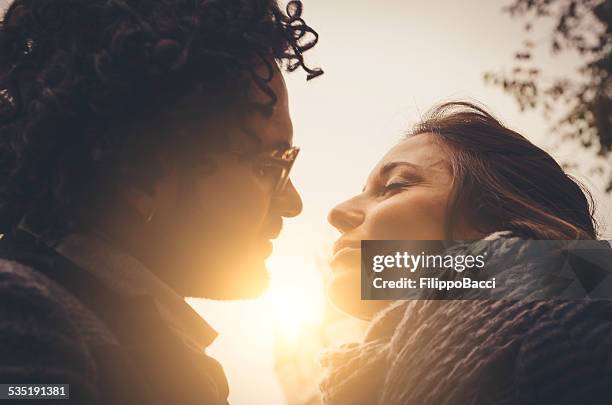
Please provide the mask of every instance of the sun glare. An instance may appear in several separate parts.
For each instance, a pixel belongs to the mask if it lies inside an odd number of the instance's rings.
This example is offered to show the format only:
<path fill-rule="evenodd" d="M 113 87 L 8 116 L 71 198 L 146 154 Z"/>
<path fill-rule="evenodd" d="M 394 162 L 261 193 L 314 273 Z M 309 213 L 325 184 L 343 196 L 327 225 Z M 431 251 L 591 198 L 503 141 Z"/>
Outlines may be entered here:
<path fill-rule="evenodd" d="M 272 322 L 277 332 L 281 337 L 290 342 L 296 341 L 305 328 L 315 326 L 321 323 L 323 318 L 324 303 L 323 284 L 320 273 L 305 263 L 299 263 L 293 259 L 284 257 L 270 258 L 268 265 L 272 274 L 270 287 L 263 299 L 272 318 Z"/>

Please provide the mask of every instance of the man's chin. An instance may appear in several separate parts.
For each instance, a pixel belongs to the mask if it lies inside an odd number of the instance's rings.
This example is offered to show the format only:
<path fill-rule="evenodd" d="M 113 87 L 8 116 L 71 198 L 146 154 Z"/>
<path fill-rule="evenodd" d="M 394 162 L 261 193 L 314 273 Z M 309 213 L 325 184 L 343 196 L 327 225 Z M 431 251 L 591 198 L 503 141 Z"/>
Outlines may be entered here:
<path fill-rule="evenodd" d="M 206 298 L 220 300 L 237 300 L 256 299 L 266 292 L 270 284 L 270 278 L 269 273 L 267 271 L 257 274 L 251 274 L 247 277 L 243 277 L 239 282 L 228 280 L 217 288 L 210 289 L 210 291 L 202 291 L 207 295 L 202 298 Z"/>
<path fill-rule="evenodd" d="M 270 276 L 268 271 L 263 264 L 246 272 L 244 268 L 238 269 L 220 269 L 213 277 L 209 277 L 190 283 L 183 284 L 178 292 L 183 296 L 187 297 L 202 298 L 218 300 L 235 300 L 254 299 L 259 297 L 266 292 L 270 283 Z"/>

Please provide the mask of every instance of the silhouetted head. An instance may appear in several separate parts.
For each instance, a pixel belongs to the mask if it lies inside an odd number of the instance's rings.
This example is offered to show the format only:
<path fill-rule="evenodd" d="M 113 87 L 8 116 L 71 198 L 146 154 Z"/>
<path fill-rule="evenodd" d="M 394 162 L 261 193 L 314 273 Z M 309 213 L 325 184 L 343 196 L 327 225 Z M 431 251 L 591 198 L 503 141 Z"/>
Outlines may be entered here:
<path fill-rule="evenodd" d="M 270 253 L 270 240 L 279 234 L 283 218 L 299 214 L 302 201 L 289 180 L 280 188 L 278 179 L 285 176 L 293 158 L 291 121 L 282 69 L 292 71 L 302 67 L 311 79 L 323 71 L 306 67 L 302 54 L 317 43 L 317 33 L 302 20 L 302 3 L 292 0 L 283 12 L 274 0 L 44 0 L 38 1 L 16 0 L 9 7 L 0 26 L 0 228 L 8 234 L 21 223 L 52 243 L 75 231 L 96 231 L 110 236 L 155 271 L 182 295 L 224 298 L 251 296 L 262 291 L 268 281 L 263 259 Z"/>

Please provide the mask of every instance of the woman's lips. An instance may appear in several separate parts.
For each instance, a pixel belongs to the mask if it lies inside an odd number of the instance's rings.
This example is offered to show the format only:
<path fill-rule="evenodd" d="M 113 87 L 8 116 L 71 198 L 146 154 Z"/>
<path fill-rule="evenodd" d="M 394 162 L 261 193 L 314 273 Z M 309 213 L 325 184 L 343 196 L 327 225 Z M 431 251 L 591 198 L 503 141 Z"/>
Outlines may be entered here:
<path fill-rule="evenodd" d="M 348 265 L 351 267 L 359 266 L 360 262 L 360 253 L 361 249 L 353 247 L 343 247 L 338 250 L 334 254 L 329 263 L 333 270 L 339 267 L 344 267 Z"/>

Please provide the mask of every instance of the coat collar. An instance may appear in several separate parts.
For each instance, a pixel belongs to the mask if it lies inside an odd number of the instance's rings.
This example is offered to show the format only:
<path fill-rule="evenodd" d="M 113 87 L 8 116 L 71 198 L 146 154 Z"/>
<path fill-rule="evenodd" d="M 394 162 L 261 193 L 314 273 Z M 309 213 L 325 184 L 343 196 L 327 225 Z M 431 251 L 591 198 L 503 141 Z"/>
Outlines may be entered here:
<path fill-rule="evenodd" d="M 156 307 L 162 319 L 172 331 L 178 335 L 189 345 L 200 350 L 212 344 L 218 333 L 186 303 L 184 299 L 135 258 L 123 251 L 111 242 L 93 233 L 74 233 L 64 238 L 54 249 L 83 269 L 100 279 L 111 289 L 122 294 L 135 297 L 150 296 Z"/>

